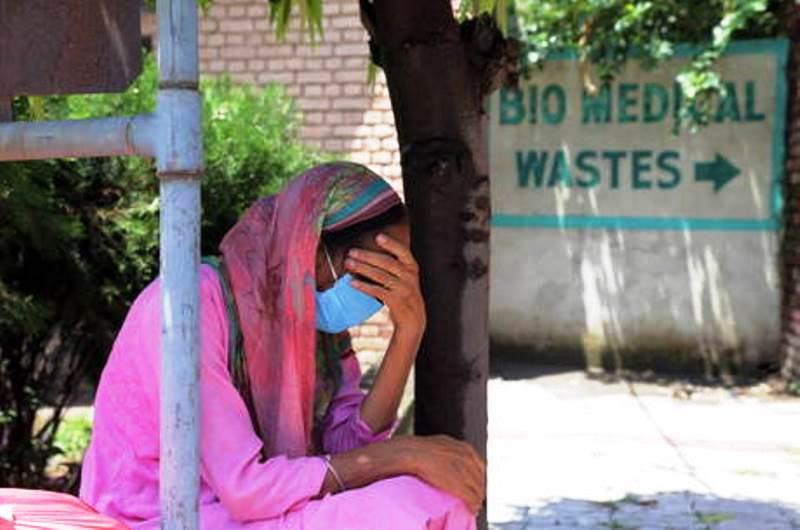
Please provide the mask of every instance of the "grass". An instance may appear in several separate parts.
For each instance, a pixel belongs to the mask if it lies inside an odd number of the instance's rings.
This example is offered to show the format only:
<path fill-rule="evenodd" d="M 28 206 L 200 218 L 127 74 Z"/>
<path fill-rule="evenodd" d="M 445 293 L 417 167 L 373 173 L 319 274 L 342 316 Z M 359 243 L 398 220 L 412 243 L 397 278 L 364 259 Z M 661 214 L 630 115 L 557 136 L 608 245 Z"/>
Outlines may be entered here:
<path fill-rule="evenodd" d="M 92 423 L 90 419 L 85 417 L 76 417 L 72 418 L 65 418 L 60 425 L 55 437 L 55 445 L 62 453 L 63 460 L 69 462 L 80 462 L 91 438 L 92 427 Z"/>
<path fill-rule="evenodd" d="M 698 522 L 706 526 L 703 530 L 711 530 L 712 527 L 727 521 L 735 519 L 734 515 L 713 512 L 707 513 L 698 512 L 696 511 L 694 515 Z"/>

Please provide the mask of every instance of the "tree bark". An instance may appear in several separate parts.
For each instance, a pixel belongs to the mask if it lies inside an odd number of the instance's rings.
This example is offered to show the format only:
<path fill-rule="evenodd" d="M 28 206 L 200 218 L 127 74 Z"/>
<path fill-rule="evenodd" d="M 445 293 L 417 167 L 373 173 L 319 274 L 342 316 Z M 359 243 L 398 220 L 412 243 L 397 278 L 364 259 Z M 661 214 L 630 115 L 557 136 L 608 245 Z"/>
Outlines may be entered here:
<path fill-rule="evenodd" d="M 415 432 L 420 435 L 444 433 L 469 442 L 485 458 L 487 435 L 487 382 L 489 366 L 489 246 L 490 196 L 487 153 L 482 124 L 484 96 L 508 78 L 513 80 L 517 69 L 516 47 L 504 38 L 488 16 L 461 25 L 455 20 L 450 0 L 361 0 L 363 23 L 370 33 L 373 59 L 385 71 L 397 129 L 406 202 L 410 213 L 413 250 L 421 266 L 421 282 L 428 313 L 428 325 L 416 363 Z M 485 509 L 478 524 L 486 527 Z"/>
<path fill-rule="evenodd" d="M 800 222 L 797 217 L 800 207 L 795 200 L 787 200 L 784 213 L 785 231 L 783 238 L 781 251 L 784 277 L 783 298 L 782 376 L 787 382 L 800 379 L 800 296 L 800 269 L 797 258 L 800 253 Z M 789 75 L 789 96 L 788 134 L 792 135 L 800 126 L 800 97 L 798 97 L 798 68 L 800 64 L 798 53 L 800 49 L 800 6 L 792 3 L 786 6 L 782 19 L 791 43 Z M 787 138 L 788 150 L 785 190 L 787 198 L 796 196 L 792 189 L 799 185 L 794 183 L 797 172 L 794 168 L 800 153 Z"/>

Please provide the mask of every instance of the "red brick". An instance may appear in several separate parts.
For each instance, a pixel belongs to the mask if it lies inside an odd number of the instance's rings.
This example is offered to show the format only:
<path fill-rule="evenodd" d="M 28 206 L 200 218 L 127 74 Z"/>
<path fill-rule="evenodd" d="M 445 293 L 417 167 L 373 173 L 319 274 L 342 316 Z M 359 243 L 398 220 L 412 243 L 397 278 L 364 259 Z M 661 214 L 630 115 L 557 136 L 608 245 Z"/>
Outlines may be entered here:
<path fill-rule="evenodd" d="M 330 108 L 330 104 L 328 100 L 324 98 L 312 98 L 302 97 L 297 100 L 297 103 L 300 109 L 305 110 L 326 110 Z"/>
<path fill-rule="evenodd" d="M 225 32 L 233 32 L 246 33 L 254 30 L 253 21 L 245 18 L 246 19 L 222 19 L 220 22 L 220 31 Z"/>
<path fill-rule="evenodd" d="M 254 25 L 255 30 L 273 35 L 274 28 L 271 22 L 268 19 L 264 18 L 255 20 Z"/>
<path fill-rule="evenodd" d="M 309 70 L 322 70 L 323 66 L 323 61 L 320 59 L 315 59 L 309 58 L 305 60 L 305 68 Z"/>
<path fill-rule="evenodd" d="M 326 150 L 336 152 L 340 152 L 344 150 L 344 144 L 343 140 L 337 139 L 328 139 L 323 141 L 323 148 Z"/>
<path fill-rule="evenodd" d="M 355 124 L 360 125 L 364 124 L 364 111 L 347 111 L 342 113 L 342 124 Z"/>
<path fill-rule="evenodd" d="M 201 46 L 212 46 L 214 47 L 223 45 L 225 41 L 225 35 L 216 33 L 207 36 Z"/>
<path fill-rule="evenodd" d="M 352 57 L 344 59 L 344 69 L 355 70 L 366 71 L 367 66 L 368 62 L 368 57 L 366 53 L 361 57 Z"/>
<path fill-rule="evenodd" d="M 342 31 L 333 29 L 326 29 L 324 35 L 324 41 L 327 43 L 333 44 L 335 45 L 343 40 L 343 36 Z"/>
<path fill-rule="evenodd" d="M 340 16 L 332 18 L 332 27 L 337 28 L 362 28 L 362 26 L 359 17 Z"/>
<path fill-rule="evenodd" d="M 390 152 L 384 151 L 377 151 L 370 154 L 370 159 L 371 163 L 376 164 L 390 164 L 392 161 L 392 156 Z"/>
<path fill-rule="evenodd" d="M 345 110 L 346 109 L 367 109 L 369 105 L 369 100 L 365 97 L 360 98 L 352 97 L 342 97 L 336 98 L 333 102 L 333 108 Z"/>
<path fill-rule="evenodd" d="M 334 50 L 335 55 L 339 56 L 362 57 L 366 58 L 368 54 L 368 48 L 366 44 L 359 44 L 352 43 L 348 44 L 341 44 L 337 46 Z"/>
<path fill-rule="evenodd" d="M 333 128 L 333 132 L 336 136 L 340 136 L 344 137 L 349 136 L 364 136 L 369 133 L 369 127 L 361 125 L 338 125 Z"/>
<path fill-rule="evenodd" d="M 246 84 L 256 84 L 256 77 L 254 73 L 245 71 L 241 72 L 233 72 L 231 75 L 232 80 L 237 83 Z"/>
<path fill-rule="evenodd" d="M 268 13 L 266 5 L 266 2 L 260 4 L 252 5 L 247 8 L 247 16 L 254 18 L 262 18 L 267 17 Z"/>
<path fill-rule="evenodd" d="M 368 37 L 367 32 L 363 29 L 356 30 L 352 29 L 350 30 L 343 30 L 343 40 L 346 42 L 368 42 Z"/>
<path fill-rule="evenodd" d="M 365 95 L 367 90 L 367 85 L 365 80 L 363 83 L 359 83 L 347 84 L 344 87 L 344 94 L 347 96 L 356 96 Z"/>
<path fill-rule="evenodd" d="M 372 109 L 385 110 L 391 110 L 391 102 L 389 98 L 381 97 L 373 99 L 372 104 Z"/>
<path fill-rule="evenodd" d="M 371 136 L 364 138 L 364 149 L 371 152 L 381 150 L 381 143 L 380 139 Z"/>
<path fill-rule="evenodd" d="M 325 86 L 324 92 L 326 96 L 331 97 L 337 97 L 341 95 L 341 89 L 340 85 L 336 84 L 330 84 Z"/>
<path fill-rule="evenodd" d="M 334 72 L 334 80 L 339 83 L 366 83 L 367 79 L 367 71 L 365 67 L 363 70 L 339 70 Z"/>
<path fill-rule="evenodd" d="M 286 68 L 290 70 L 300 70 L 304 68 L 304 60 L 299 58 L 290 58 L 285 60 L 285 64 Z"/>
<path fill-rule="evenodd" d="M 332 81 L 332 77 L 330 72 L 324 71 L 311 72 L 303 71 L 299 71 L 297 77 L 297 81 L 300 83 L 328 83 Z"/>
<path fill-rule="evenodd" d="M 210 7 L 207 17 L 212 18 L 225 18 L 225 7 L 219 4 L 215 4 Z"/>
<path fill-rule="evenodd" d="M 199 28 L 201 32 L 211 33 L 217 31 L 218 25 L 217 20 L 210 18 L 202 18 L 200 22 Z"/>
<path fill-rule="evenodd" d="M 331 127 L 323 125 L 318 126 L 317 125 L 313 126 L 302 126 L 300 134 L 302 138 L 307 139 L 323 139 L 331 135 Z"/>
<path fill-rule="evenodd" d="M 222 58 L 235 59 L 246 59 L 255 58 L 257 55 L 257 50 L 254 48 L 246 46 L 227 46 L 222 48 L 220 54 Z"/>
<path fill-rule="evenodd" d="M 271 82 L 280 83 L 294 83 L 294 77 L 293 73 L 289 72 L 262 72 L 258 74 L 257 79 L 259 83 L 267 83 Z"/>
<path fill-rule="evenodd" d="M 332 111 L 325 114 L 325 123 L 336 125 L 340 125 L 344 124 L 343 117 L 344 113 L 337 111 Z"/>
<path fill-rule="evenodd" d="M 221 73 L 225 71 L 225 67 L 226 65 L 225 61 L 221 60 L 214 60 L 209 62 L 208 69 L 209 73 Z"/>
<path fill-rule="evenodd" d="M 381 138 L 390 137 L 395 134 L 395 128 L 391 126 L 384 124 L 378 124 L 373 129 L 373 133 L 377 136 Z"/>
<path fill-rule="evenodd" d="M 341 6 L 341 14 L 348 14 L 355 15 L 354 18 L 358 19 L 360 14 L 359 6 L 358 2 L 346 1 Z"/>
<path fill-rule="evenodd" d="M 311 96 L 315 97 L 323 95 L 323 86 L 316 84 L 308 84 L 303 86 L 303 96 Z"/>
<path fill-rule="evenodd" d="M 309 112 L 304 115 L 304 123 L 310 125 L 319 125 L 324 123 L 325 113 L 319 112 Z"/>
<path fill-rule="evenodd" d="M 248 71 L 249 70 L 253 72 L 259 73 L 265 69 L 266 64 L 264 60 L 260 59 L 252 59 L 247 62 Z"/>
<path fill-rule="evenodd" d="M 369 153 L 360 151 L 348 153 L 348 159 L 353 162 L 363 164 L 370 164 L 370 158 Z"/>

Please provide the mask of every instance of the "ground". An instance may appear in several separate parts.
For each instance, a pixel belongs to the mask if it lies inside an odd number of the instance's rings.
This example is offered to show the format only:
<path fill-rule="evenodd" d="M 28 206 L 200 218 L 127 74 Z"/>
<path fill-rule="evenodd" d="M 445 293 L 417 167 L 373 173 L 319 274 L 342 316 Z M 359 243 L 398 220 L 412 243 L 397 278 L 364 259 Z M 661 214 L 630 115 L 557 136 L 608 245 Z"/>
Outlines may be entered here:
<path fill-rule="evenodd" d="M 669 530 L 800 530 L 800 400 L 774 397 L 753 387 L 746 390 L 686 385 L 681 383 L 654 384 L 600 381 L 579 371 L 544 369 L 507 361 L 498 363 L 489 384 L 489 521 L 494 530 Z"/>
<path fill-rule="evenodd" d="M 553 369 L 495 358 L 489 383 L 489 519 L 492 530 L 800 530 L 800 399 L 773 396 L 762 386 L 728 389 L 718 386 L 693 385 L 682 379 L 656 383 L 604 380 L 573 369 Z M 368 384 L 381 359 L 377 356 L 362 359 Z M 91 407 L 71 409 L 71 423 L 91 415 Z M 409 410 L 413 394 L 410 384 L 403 399 L 403 410 Z M 68 428 L 62 439 L 69 443 Z"/>

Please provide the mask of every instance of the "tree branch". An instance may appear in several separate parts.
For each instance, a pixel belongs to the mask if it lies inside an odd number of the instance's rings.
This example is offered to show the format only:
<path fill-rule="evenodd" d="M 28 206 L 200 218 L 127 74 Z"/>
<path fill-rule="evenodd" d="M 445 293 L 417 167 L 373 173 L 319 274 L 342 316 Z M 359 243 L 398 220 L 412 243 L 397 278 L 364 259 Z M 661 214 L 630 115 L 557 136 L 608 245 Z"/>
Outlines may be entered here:
<path fill-rule="evenodd" d="M 520 57 L 521 45 L 516 39 L 504 37 L 498 27 L 494 19 L 488 14 L 484 13 L 480 16 L 466 20 L 460 25 L 461 37 L 467 51 L 469 63 L 480 78 L 480 92 L 482 97 L 490 94 L 502 86 L 516 86 L 520 73 Z"/>

